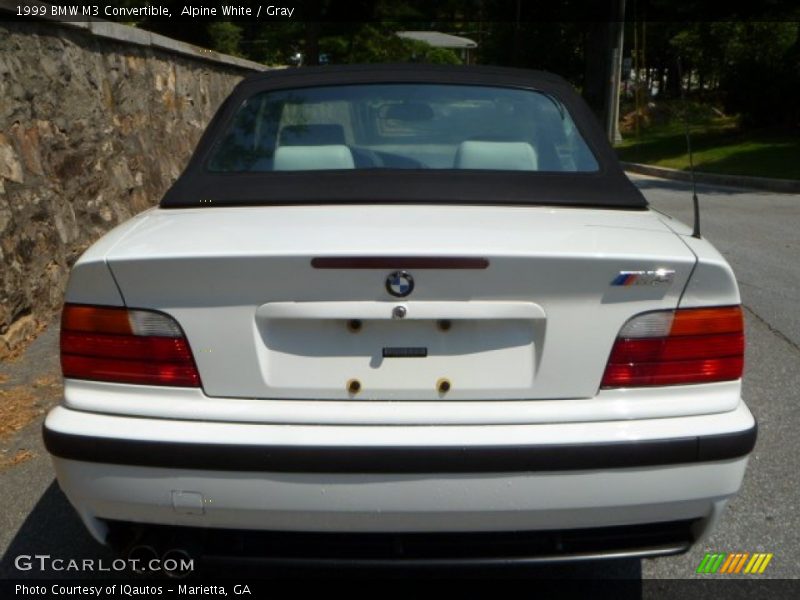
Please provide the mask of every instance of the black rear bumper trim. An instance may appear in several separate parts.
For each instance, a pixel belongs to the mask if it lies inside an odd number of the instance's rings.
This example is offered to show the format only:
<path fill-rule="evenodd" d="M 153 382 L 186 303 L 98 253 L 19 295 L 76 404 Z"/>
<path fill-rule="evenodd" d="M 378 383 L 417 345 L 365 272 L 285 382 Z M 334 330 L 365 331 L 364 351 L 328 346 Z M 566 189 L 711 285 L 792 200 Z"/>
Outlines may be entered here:
<path fill-rule="evenodd" d="M 177 547 L 191 547 L 193 555 L 203 561 L 310 567 L 369 567 L 382 568 L 405 567 L 487 567 L 581 561 L 605 558 L 638 558 L 682 553 L 696 541 L 695 529 L 700 519 L 570 529 L 497 531 L 419 532 L 327 532 L 244 530 L 162 525 L 149 525 L 142 529 L 141 525 L 123 521 L 108 520 L 109 542 L 121 550 L 143 535 L 156 544 L 166 539 Z"/>
<path fill-rule="evenodd" d="M 43 427 L 45 447 L 55 457 L 87 462 L 163 468 L 263 472 L 356 473 L 443 473 L 522 472 L 608 469 L 718 461 L 746 456 L 754 447 L 758 430 L 755 424 L 750 429 L 724 434 L 652 440 L 602 443 L 544 445 L 389 447 L 298 446 L 192 443 L 137 440 L 69 434 Z"/>
<path fill-rule="evenodd" d="M 528 557 L 516 557 L 416 559 L 362 559 L 251 557 L 229 557 L 222 555 L 211 555 L 202 557 L 204 561 L 223 564 L 250 565 L 262 565 L 266 567 L 331 568 L 338 569 L 353 568 L 391 569 L 400 567 L 416 569 L 431 568 L 435 569 L 484 567 L 488 568 L 558 564 L 613 559 L 636 559 L 678 555 L 690 550 L 692 544 L 687 542 L 619 552 L 605 551 L 581 554 L 558 554 Z"/>

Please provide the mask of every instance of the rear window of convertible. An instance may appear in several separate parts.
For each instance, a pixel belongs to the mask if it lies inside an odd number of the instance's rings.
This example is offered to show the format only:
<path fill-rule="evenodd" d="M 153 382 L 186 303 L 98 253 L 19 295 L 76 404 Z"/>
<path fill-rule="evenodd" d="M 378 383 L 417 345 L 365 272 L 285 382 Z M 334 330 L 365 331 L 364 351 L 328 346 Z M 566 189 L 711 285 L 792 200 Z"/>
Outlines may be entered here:
<path fill-rule="evenodd" d="M 332 86 L 261 92 L 243 102 L 212 149 L 206 168 L 213 172 L 258 172 L 369 169 L 460 169 L 562 172 L 597 172 L 598 163 L 577 128 L 565 106 L 554 96 L 533 90 L 503 87 L 425 84 L 368 84 Z"/>

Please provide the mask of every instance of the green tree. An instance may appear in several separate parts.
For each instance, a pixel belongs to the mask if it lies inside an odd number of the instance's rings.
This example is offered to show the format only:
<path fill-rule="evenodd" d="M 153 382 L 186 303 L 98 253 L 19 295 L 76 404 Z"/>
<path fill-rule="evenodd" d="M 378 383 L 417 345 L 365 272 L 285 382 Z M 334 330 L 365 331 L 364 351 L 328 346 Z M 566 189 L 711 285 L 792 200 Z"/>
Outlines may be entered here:
<path fill-rule="evenodd" d="M 320 49 L 334 63 L 381 63 L 404 62 L 420 62 L 446 64 L 460 64 L 461 60 L 455 52 L 449 49 L 434 47 L 424 42 L 401 38 L 396 35 L 397 31 L 403 29 L 400 23 L 379 23 L 357 24 L 349 29 L 346 35 L 328 35 L 320 39 Z"/>
<path fill-rule="evenodd" d="M 212 48 L 219 52 L 239 56 L 241 55 L 240 48 L 240 44 L 242 36 L 242 31 L 241 27 L 233 23 L 225 21 L 210 22 L 207 26 L 207 30 L 211 43 Z"/>
<path fill-rule="evenodd" d="M 731 111 L 741 113 L 744 124 L 754 126 L 785 126 L 800 127 L 800 110 L 798 102 L 800 91 L 800 23 L 794 22 L 764 23 L 749 22 L 735 24 L 720 85 L 724 92 L 725 106 Z"/>

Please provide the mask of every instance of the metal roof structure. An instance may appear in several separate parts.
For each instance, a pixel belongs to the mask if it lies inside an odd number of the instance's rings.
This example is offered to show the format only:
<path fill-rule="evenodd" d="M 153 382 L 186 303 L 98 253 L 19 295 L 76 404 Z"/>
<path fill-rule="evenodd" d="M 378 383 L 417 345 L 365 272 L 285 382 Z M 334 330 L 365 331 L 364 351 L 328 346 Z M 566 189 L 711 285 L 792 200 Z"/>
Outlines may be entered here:
<path fill-rule="evenodd" d="M 434 47 L 458 49 L 474 49 L 478 46 L 477 42 L 468 38 L 456 36 L 435 31 L 400 31 L 395 34 L 402 38 L 415 40 L 425 42 Z"/>

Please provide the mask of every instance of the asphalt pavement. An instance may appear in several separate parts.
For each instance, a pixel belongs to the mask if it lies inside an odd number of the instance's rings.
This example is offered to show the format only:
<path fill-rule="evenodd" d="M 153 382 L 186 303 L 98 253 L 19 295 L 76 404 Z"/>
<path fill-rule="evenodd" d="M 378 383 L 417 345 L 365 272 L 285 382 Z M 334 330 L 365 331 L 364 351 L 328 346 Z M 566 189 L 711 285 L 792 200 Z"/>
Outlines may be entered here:
<path fill-rule="evenodd" d="M 685 555 L 660 559 L 607 561 L 530 570 L 527 574 L 534 577 L 609 578 L 660 578 L 725 577 L 694 574 L 705 552 L 770 552 L 775 555 L 763 577 L 800 579 L 800 514 L 800 276 L 800 196 L 700 186 L 702 233 L 722 252 L 735 270 L 746 310 L 747 344 L 744 398 L 759 421 L 759 437 L 741 493 L 732 501 L 714 533 Z M 14 558 L 21 554 L 45 554 L 66 558 L 114 558 L 91 539 L 54 481 L 52 466 L 40 441 L 41 414 L 30 416 L 29 423 L 3 441 L 0 479 L 0 579 L 51 576 L 82 576 L 86 574 L 25 572 L 15 568 Z M 41 389 L 58 368 L 56 324 L 48 328 L 18 360 L 0 363 L 0 390 Z M 686 183 L 639 176 L 631 176 L 655 208 L 689 224 L 691 220 L 691 197 Z M 37 402 L 39 414 L 56 400 L 46 393 Z"/>
<path fill-rule="evenodd" d="M 794 559 L 800 551 L 800 364 L 800 195 L 778 194 L 698 185 L 701 208 L 701 232 L 727 259 L 736 273 L 745 310 L 747 343 L 743 397 L 759 422 L 759 436 L 740 494 L 731 501 L 718 526 L 709 538 L 683 556 L 642 561 L 642 577 L 647 578 L 665 578 L 710 577 L 693 573 L 706 552 L 771 552 L 775 555 L 764 575 L 774 578 L 800 578 L 800 564 Z M 631 176 L 654 207 L 688 224 L 692 224 L 692 201 L 688 184 L 655 178 Z"/>

